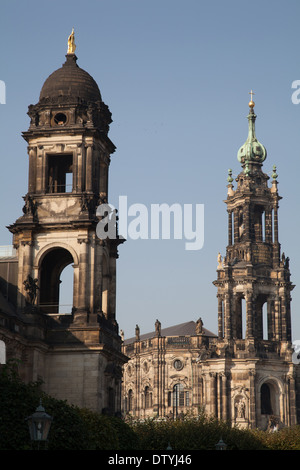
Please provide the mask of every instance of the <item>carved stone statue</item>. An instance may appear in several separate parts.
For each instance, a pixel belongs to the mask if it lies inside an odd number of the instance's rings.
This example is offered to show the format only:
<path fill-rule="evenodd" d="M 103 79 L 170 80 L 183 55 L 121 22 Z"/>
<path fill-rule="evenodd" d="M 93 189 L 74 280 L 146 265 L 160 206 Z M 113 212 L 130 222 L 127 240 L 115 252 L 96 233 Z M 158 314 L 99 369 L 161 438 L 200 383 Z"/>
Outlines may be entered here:
<path fill-rule="evenodd" d="M 218 262 L 218 266 L 217 269 L 221 269 L 223 268 L 222 257 L 220 253 L 218 253 L 218 257 L 217 258 Z"/>
<path fill-rule="evenodd" d="M 196 334 L 198 335 L 203 333 L 203 322 L 201 318 L 199 318 L 196 323 Z"/>
<path fill-rule="evenodd" d="M 29 274 L 27 278 L 24 282 L 25 290 L 27 293 L 28 298 L 28 302 L 32 305 L 34 305 L 37 293 L 37 291 L 39 288 L 37 285 L 38 279 L 33 279 Z"/>
<path fill-rule="evenodd" d="M 236 413 L 236 417 L 238 418 L 245 419 L 245 408 L 246 408 L 244 399 L 240 399 L 235 405 Z"/>
<path fill-rule="evenodd" d="M 37 203 L 35 203 L 29 194 L 26 194 L 26 195 L 24 198 L 25 203 L 22 210 L 23 210 L 24 215 L 28 215 L 31 216 L 36 217 L 37 211 Z"/>
<path fill-rule="evenodd" d="M 161 324 L 158 319 L 157 319 L 155 323 L 155 326 L 156 336 L 160 336 L 161 334 Z"/>
<path fill-rule="evenodd" d="M 140 329 L 138 325 L 136 325 L 135 332 L 136 341 L 137 340 L 141 339 L 140 338 Z"/>

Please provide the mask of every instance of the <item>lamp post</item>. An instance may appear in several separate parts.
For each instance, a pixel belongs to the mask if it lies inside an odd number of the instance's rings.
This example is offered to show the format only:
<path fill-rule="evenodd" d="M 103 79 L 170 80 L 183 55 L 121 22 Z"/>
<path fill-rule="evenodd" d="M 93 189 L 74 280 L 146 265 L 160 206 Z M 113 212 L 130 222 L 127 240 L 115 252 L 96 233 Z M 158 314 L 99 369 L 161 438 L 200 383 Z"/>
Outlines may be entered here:
<path fill-rule="evenodd" d="M 29 427 L 30 437 L 32 442 L 37 442 L 38 450 L 41 442 L 46 442 L 48 437 L 49 432 L 53 418 L 45 412 L 43 405 L 40 399 L 40 403 L 35 412 L 30 416 L 26 418 Z"/>
<path fill-rule="evenodd" d="M 223 440 L 222 441 L 222 436 L 221 438 L 217 444 L 215 446 L 216 450 L 226 450 L 227 446 Z"/>

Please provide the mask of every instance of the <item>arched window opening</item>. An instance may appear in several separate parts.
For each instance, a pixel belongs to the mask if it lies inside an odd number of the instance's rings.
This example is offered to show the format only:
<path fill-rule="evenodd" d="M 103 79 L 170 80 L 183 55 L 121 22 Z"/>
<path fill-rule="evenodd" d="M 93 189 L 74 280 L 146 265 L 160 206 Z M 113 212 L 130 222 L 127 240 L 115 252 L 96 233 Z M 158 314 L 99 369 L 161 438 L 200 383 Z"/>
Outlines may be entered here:
<path fill-rule="evenodd" d="M 271 392 L 270 388 L 268 384 L 264 383 L 261 387 L 261 414 L 265 414 L 269 415 L 273 414 L 271 402 Z"/>
<path fill-rule="evenodd" d="M 74 263 L 73 257 L 69 251 L 63 248 L 54 248 L 47 253 L 42 260 L 40 267 L 40 276 L 39 305 L 42 312 L 48 314 L 59 314 L 60 294 L 61 274 L 65 267 Z"/>
<path fill-rule="evenodd" d="M 176 418 L 181 410 L 179 409 L 185 406 L 189 406 L 189 392 L 184 390 L 183 384 L 179 383 L 173 386 L 173 414 Z"/>
<path fill-rule="evenodd" d="M 61 273 L 60 279 L 59 292 L 59 313 L 62 314 L 71 313 L 73 304 L 73 281 L 74 277 L 73 266 L 74 265 L 70 264 L 64 268 Z"/>
<path fill-rule="evenodd" d="M 151 403 L 151 393 L 148 386 L 146 388 L 145 386 L 144 396 L 145 402 L 144 400 L 145 406 L 146 410 L 147 408 L 151 408 L 152 404 Z"/>
<path fill-rule="evenodd" d="M 245 233 L 244 215 L 242 210 L 240 210 L 238 216 L 238 225 L 239 241 L 242 241 Z"/>
<path fill-rule="evenodd" d="M 235 304 L 234 325 L 234 335 L 237 339 L 241 339 L 245 337 L 244 336 L 245 332 L 243 327 L 245 314 L 245 309 L 243 305 L 243 300 L 244 300 L 242 295 L 238 295 L 235 299 Z"/>
<path fill-rule="evenodd" d="M 267 300 L 266 296 L 262 294 L 263 295 L 259 295 L 256 299 L 255 305 L 256 317 L 256 335 L 258 339 L 269 340 L 268 335 L 269 337 L 268 330 L 268 323 Z"/>
<path fill-rule="evenodd" d="M 128 403 L 127 401 L 128 407 L 128 411 L 132 411 L 133 409 L 133 391 L 131 390 L 129 390 L 128 395 Z"/>
<path fill-rule="evenodd" d="M 1 339 L 0 341 L 0 364 L 6 364 L 6 348 L 5 344 Z"/>

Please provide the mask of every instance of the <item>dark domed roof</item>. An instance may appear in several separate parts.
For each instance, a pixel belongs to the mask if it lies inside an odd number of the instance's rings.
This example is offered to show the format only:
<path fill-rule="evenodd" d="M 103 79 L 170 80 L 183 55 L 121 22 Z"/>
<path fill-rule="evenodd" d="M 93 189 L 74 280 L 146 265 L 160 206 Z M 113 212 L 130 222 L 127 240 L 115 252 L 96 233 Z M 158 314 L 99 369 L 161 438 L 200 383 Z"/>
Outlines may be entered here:
<path fill-rule="evenodd" d="M 45 81 L 40 93 L 40 101 L 45 98 L 53 98 L 61 96 L 71 97 L 76 99 L 78 98 L 88 102 L 92 102 L 101 101 L 101 96 L 99 88 L 94 79 L 85 71 L 78 66 L 76 62 L 77 58 L 74 54 L 67 54 L 66 56 L 67 60 L 62 67 L 52 73 Z"/>

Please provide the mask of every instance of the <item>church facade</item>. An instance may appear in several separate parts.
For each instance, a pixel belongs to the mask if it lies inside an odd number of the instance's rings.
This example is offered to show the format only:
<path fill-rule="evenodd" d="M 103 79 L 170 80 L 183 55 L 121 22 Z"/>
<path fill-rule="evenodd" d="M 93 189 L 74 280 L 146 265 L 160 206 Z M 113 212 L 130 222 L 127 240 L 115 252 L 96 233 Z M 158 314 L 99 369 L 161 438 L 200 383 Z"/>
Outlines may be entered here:
<path fill-rule="evenodd" d="M 97 84 L 89 74 L 78 66 L 75 52 L 74 31 L 68 38 L 68 49 L 65 62 L 62 67 L 52 73 L 43 84 L 37 104 L 29 106 L 30 127 L 23 135 L 28 147 L 28 191 L 24 198 L 23 214 L 9 228 L 13 238 L 13 251 L 0 259 L 1 294 L 0 299 L 0 339 L 5 345 L 6 362 L 13 358 L 19 360 L 19 374 L 24 381 L 42 380 L 45 392 L 59 399 L 65 399 L 74 404 L 102 412 L 116 413 L 120 411 L 122 365 L 126 360 L 121 351 L 121 340 L 116 319 L 116 264 L 120 239 L 100 239 L 97 235 L 97 207 L 108 200 L 108 182 L 110 159 L 116 148 L 108 136 L 109 126 L 112 121 L 109 108 L 103 101 Z M 68 264 L 73 267 L 73 295 L 72 304 L 67 311 L 59 311 L 61 273 Z"/>
<path fill-rule="evenodd" d="M 276 167 L 273 168 L 271 185 L 268 184 L 269 176 L 261 170 L 267 155 L 265 147 L 256 138 L 254 103 L 251 98 L 249 105 L 247 140 L 237 153 L 242 169 L 236 179 L 236 190 L 233 185 L 232 170 L 229 170 L 227 199 L 228 225 L 228 243 L 225 256 L 218 255 L 217 278 L 214 283 L 217 289 L 217 302 L 218 333 L 214 335 L 192 321 L 188 332 L 179 333 L 181 325 L 125 341 L 122 350 L 130 359 L 124 367 L 123 410 L 138 419 L 147 416 L 172 417 L 189 412 L 196 414 L 201 410 L 213 416 L 244 428 L 257 428 L 264 429 L 295 425 L 299 420 L 299 366 L 292 361 L 293 350 L 291 340 L 291 292 L 294 287 L 290 279 L 289 258 L 282 252 L 278 237 L 278 208 L 281 197 L 278 193 Z"/>

